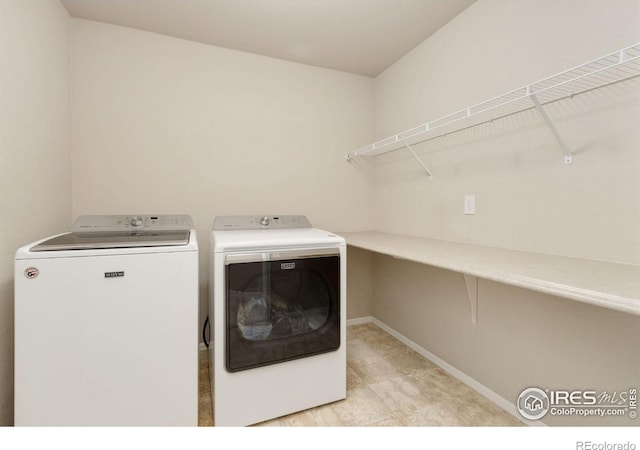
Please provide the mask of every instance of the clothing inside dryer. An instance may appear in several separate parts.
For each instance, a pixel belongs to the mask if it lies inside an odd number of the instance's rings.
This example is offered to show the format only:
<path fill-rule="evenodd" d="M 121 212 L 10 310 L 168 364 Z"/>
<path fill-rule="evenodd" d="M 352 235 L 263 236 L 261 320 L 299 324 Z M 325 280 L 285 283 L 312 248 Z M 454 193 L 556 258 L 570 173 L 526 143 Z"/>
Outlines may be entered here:
<path fill-rule="evenodd" d="M 237 323 L 245 339 L 254 340 L 262 340 L 286 337 L 314 331 L 326 323 L 329 316 L 330 296 L 326 285 L 318 274 L 312 271 L 300 271 L 289 270 L 272 273 L 268 272 L 255 277 L 245 291 L 231 291 L 232 303 L 238 305 L 237 318 Z"/>

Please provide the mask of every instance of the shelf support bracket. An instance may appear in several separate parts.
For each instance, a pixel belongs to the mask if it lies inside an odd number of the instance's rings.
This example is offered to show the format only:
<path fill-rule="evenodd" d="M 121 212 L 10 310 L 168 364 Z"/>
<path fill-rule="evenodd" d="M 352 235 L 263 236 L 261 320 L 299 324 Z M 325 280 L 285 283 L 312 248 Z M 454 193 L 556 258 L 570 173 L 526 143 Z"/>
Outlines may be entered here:
<path fill-rule="evenodd" d="M 564 154 L 564 161 L 566 165 L 572 163 L 572 154 L 569 150 L 566 144 L 562 138 L 551 120 L 541 104 L 535 94 L 530 92 L 530 88 L 528 85 L 527 91 L 536 109 L 545 122 L 546 124 L 553 134 L 558 142 Z"/>
<path fill-rule="evenodd" d="M 410 145 L 409 145 L 403 140 L 401 140 L 402 144 L 410 151 L 413 156 L 418 162 L 420 164 L 427 174 L 430 180 L 432 180 L 433 176 L 429 169 L 427 167 L 419 157 Z"/>
<path fill-rule="evenodd" d="M 473 324 L 477 324 L 477 309 L 478 305 L 477 286 L 477 278 L 478 277 L 464 273 L 464 278 L 471 310 L 471 320 Z"/>

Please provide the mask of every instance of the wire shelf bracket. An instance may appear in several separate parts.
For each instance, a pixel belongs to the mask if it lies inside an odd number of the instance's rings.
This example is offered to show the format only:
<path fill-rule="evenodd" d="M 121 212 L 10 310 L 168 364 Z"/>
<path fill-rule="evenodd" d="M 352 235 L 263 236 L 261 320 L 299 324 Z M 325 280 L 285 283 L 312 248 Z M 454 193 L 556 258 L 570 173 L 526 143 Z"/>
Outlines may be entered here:
<path fill-rule="evenodd" d="M 425 164 L 410 145 L 403 141 L 402 142 L 406 148 L 410 151 L 412 155 L 422 167 L 426 173 L 430 181 L 433 179 L 433 175 L 426 165 Z"/>
<path fill-rule="evenodd" d="M 564 153 L 564 160 L 565 164 L 569 164 L 573 162 L 572 154 L 551 120 L 541 104 L 540 103 L 536 95 L 531 92 L 529 95 L 536 109 L 558 142 L 561 148 Z M 529 85 L 526 89 L 530 90 Z"/>
<path fill-rule="evenodd" d="M 567 165 L 573 161 L 572 153 L 548 115 L 543 106 L 586 92 L 640 76 L 640 42 L 552 76 L 469 107 L 355 150 L 346 154 L 344 158 L 348 161 L 361 156 L 376 156 L 400 149 L 407 148 L 422 167 L 431 180 L 431 172 L 418 156 L 412 146 L 424 142 L 535 108 L 558 142 L 564 154 L 564 161 Z"/>

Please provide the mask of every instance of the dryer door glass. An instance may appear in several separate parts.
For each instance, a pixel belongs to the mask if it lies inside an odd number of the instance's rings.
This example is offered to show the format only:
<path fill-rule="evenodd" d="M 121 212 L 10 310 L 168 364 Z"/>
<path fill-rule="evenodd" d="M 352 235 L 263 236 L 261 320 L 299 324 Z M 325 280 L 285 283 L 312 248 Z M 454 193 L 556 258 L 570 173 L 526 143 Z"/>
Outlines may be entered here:
<path fill-rule="evenodd" d="M 229 371 L 239 371 L 336 350 L 340 344 L 339 324 L 340 298 L 340 257 L 336 254 L 308 256 L 278 253 L 274 261 L 274 254 L 258 254 L 245 258 L 253 261 L 227 263 L 226 268 L 226 364 Z"/>

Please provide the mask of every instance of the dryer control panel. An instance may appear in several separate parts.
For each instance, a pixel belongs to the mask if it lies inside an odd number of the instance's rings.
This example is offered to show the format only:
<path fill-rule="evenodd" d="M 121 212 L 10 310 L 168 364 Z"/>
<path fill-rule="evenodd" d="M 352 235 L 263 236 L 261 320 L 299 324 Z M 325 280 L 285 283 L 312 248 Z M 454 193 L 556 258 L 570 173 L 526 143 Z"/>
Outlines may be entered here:
<path fill-rule="evenodd" d="M 214 219 L 213 230 L 217 231 L 228 230 L 248 230 L 271 229 L 313 228 L 308 219 L 303 215 L 263 215 L 261 216 L 219 216 Z"/>
<path fill-rule="evenodd" d="M 152 231 L 168 231 L 189 230 L 194 228 L 191 217 L 187 215 L 85 215 L 77 218 L 73 224 L 71 229 L 71 233 L 105 232 L 122 232 L 139 230 Z"/>

